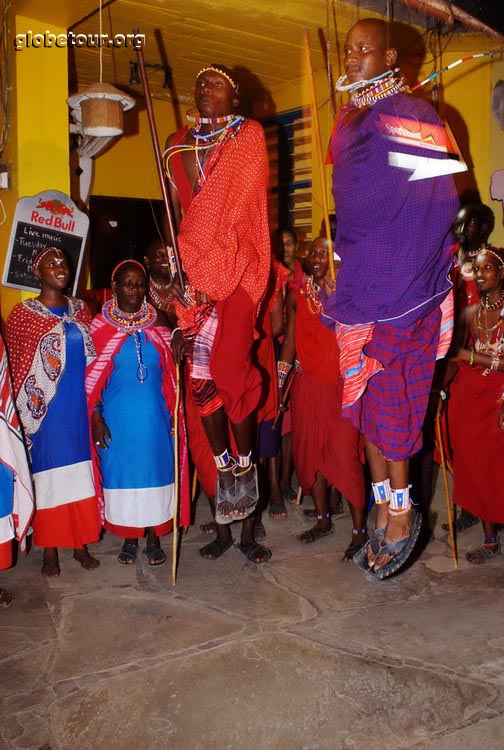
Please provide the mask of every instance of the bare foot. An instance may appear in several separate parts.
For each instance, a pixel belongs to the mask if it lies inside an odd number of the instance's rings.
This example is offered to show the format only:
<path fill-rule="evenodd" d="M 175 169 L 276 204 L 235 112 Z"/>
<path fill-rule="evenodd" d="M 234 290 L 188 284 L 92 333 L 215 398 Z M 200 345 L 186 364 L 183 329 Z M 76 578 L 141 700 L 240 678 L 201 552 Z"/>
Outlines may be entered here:
<path fill-rule="evenodd" d="M 234 495 L 235 480 L 232 472 L 228 467 L 224 470 L 218 470 L 218 483 L 217 512 L 222 516 L 226 518 L 231 517 L 235 508 Z M 225 499 L 227 495 L 230 499 Z"/>
<path fill-rule="evenodd" d="M 410 513 L 405 513 L 404 515 L 394 516 L 390 515 L 385 534 L 384 540 L 384 544 L 387 544 L 407 538 L 410 532 Z M 374 561 L 373 570 L 377 571 L 386 565 L 391 561 L 392 557 L 386 553 L 375 555 Z"/>
<path fill-rule="evenodd" d="M 13 597 L 12 593 L 0 587 L 0 610 L 7 609 L 11 605 L 13 601 Z"/>
<path fill-rule="evenodd" d="M 256 469 L 255 465 L 251 464 L 242 474 L 239 469 L 235 474 L 236 484 L 236 492 L 237 500 L 234 509 L 234 517 L 239 518 L 249 515 L 253 510 L 257 504 L 258 500 L 258 491 Z"/>
<path fill-rule="evenodd" d="M 389 518 L 388 509 L 388 503 L 377 504 L 377 511 L 375 531 L 366 546 L 366 554 L 369 567 L 372 567 L 375 559 L 383 545 L 383 540 Z"/>
<path fill-rule="evenodd" d="M 44 548 L 43 559 L 42 571 L 42 575 L 45 575 L 47 577 L 60 577 L 60 572 L 59 561 L 57 548 Z"/>
<path fill-rule="evenodd" d="M 100 561 L 90 555 L 86 545 L 81 549 L 74 549 L 74 553 L 73 555 L 74 559 L 78 561 L 84 569 L 91 571 L 95 569 L 100 566 Z"/>

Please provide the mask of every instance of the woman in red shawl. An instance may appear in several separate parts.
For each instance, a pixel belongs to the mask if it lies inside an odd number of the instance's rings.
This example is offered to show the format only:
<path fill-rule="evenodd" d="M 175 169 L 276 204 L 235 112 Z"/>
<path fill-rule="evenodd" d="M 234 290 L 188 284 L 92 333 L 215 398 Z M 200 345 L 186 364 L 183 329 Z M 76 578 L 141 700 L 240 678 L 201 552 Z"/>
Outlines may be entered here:
<path fill-rule="evenodd" d="M 448 411 L 450 438 L 453 454 L 453 502 L 482 520 L 484 535 L 484 545 L 466 554 L 468 562 L 481 565 L 500 553 L 501 547 L 495 525 L 504 523 L 504 488 L 499 471 L 504 457 L 504 419 L 502 401 L 504 394 L 504 260 L 502 251 L 492 247 L 482 247 L 473 264 L 474 278 L 480 298 L 479 303 L 467 308 L 461 320 L 460 331 L 463 343 L 448 368 L 446 383 L 452 378 Z"/>

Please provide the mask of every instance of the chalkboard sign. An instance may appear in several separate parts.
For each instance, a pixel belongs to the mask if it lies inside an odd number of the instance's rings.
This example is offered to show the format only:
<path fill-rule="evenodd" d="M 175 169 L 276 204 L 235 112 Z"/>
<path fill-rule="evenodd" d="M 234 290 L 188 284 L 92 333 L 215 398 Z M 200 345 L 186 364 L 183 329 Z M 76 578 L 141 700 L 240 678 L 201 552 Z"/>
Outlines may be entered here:
<path fill-rule="evenodd" d="M 68 196 L 58 191 L 44 191 L 35 196 L 22 198 L 18 201 L 12 226 L 3 278 L 3 285 L 11 287 L 36 292 L 40 291 L 40 282 L 31 272 L 31 262 L 39 251 L 48 246 L 60 249 L 66 253 L 70 265 L 72 294 L 76 294 L 77 286 L 89 225 L 89 218 L 78 209 Z"/>

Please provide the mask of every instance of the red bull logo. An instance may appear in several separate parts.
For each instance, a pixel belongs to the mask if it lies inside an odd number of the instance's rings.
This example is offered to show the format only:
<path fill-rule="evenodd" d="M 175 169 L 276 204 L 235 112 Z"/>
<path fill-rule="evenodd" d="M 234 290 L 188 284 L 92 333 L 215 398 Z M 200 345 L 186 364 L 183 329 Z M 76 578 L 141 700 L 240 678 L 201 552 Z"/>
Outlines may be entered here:
<path fill-rule="evenodd" d="M 61 215 L 68 216 L 72 218 L 74 209 L 66 206 L 59 199 L 49 200 L 44 201 L 40 199 L 38 204 L 37 209 L 43 209 L 49 212 L 54 215 Z"/>
<path fill-rule="evenodd" d="M 58 199 L 44 200 L 40 199 L 38 204 L 31 214 L 31 222 L 43 225 L 64 231 L 72 232 L 75 228 L 75 222 L 73 219 L 73 208 L 67 206 Z M 45 216 L 39 212 L 43 210 L 51 215 Z M 69 221 L 64 221 L 62 217 L 69 217 Z"/>

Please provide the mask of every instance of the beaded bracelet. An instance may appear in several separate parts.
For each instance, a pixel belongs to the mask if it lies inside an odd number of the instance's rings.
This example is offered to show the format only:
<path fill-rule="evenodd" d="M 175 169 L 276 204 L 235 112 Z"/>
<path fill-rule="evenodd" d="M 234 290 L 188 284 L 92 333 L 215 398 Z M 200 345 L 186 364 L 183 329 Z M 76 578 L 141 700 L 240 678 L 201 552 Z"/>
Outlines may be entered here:
<path fill-rule="evenodd" d="M 495 353 L 492 358 L 490 368 L 491 371 L 496 371 L 498 368 L 500 363 L 500 359 L 498 353 Z"/>
<path fill-rule="evenodd" d="M 474 363 L 474 350 L 471 350 L 469 360 L 469 366 L 471 366 L 472 367 Z"/>
<path fill-rule="evenodd" d="M 283 361 L 278 361 L 277 366 L 278 387 L 283 388 L 285 384 L 288 375 L 292 367 L 290 363 Z"/>
<path fill-rule="evenodd" d="M 100 413 L 103 409 L 103 407 L 102 403 L 98 403 L 94 406 L 93 411 L 93 412 L 96 411 L 100 411 Z"/>

